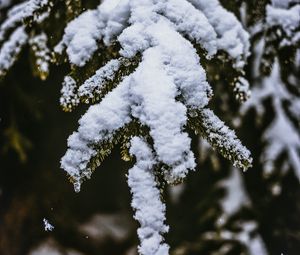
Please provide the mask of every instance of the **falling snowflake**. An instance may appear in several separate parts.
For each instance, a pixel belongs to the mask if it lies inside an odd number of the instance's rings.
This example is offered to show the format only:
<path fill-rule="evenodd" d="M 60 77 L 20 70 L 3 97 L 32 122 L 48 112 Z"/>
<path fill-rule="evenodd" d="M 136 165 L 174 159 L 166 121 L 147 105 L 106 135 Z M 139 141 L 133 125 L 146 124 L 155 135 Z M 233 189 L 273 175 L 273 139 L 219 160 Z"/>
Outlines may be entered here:
<path fill-rule="evenodd" d="M 43 219 L 44 227 L 45 231 L 47 232 L 51 232 L 54 228 L 55 227 L 51 224 L 49 222 L 46 218 Z"/>

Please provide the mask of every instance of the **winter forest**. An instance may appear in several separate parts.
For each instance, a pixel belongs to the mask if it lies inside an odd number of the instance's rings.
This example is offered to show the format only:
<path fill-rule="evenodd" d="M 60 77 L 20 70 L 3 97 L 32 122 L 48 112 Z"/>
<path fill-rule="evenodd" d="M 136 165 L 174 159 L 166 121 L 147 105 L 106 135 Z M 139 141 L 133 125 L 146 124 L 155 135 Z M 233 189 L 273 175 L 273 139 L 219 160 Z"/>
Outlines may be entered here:
<path fill-rule="evenodd" d="M 0 255 L 300 255 L 300 0 L 0 0 Z"/>

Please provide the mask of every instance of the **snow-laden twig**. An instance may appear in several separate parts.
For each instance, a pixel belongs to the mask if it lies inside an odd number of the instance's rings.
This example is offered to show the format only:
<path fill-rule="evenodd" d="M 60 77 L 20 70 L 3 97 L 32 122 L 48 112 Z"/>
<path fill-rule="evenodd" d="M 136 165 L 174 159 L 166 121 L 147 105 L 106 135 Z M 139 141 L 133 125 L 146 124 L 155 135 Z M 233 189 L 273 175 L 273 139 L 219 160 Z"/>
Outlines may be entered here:
<path fill-rule="evenodd" d="M 160 199 L 160 192 L 157 186 L 154 173 L 154 166 L 156 163 L 153 153 L 145 141 L 138 137 L 134 137 L 131 141 L 130 153 L 136 158 L 136 163 L 134 167 L 129 170 L 128 177 L 128 184 L 131 190 L 133 196 L 132 201 L 132 207 L 136 210 L 134 218 L 138 220 L 141 226 L 138 230 L 138 235 L 141 242 L 139 249 L 140 254 L 155 255 L 167 255 L 169 249 L 168 245 L 164 243 L 164 239 L 162 235 L 168 231 L 168 226 L 164 224 L 165 218 L 165 206 Z"/>
<path fill-rule="evenodd" d="M 15 30 L 7 41 L 3 44 L 1 49 L 0 50 L 0 76 L 2 76 L 9 70 L 16 60 L 18 55 L 21 51 L 22 47 L 27 43 L 28 39 L 28 37 L 23 26 L 21 26 Z"/>
<path fill-rule="evenodd" d="M 187 113 L 188 109 L 195 109 L 201 112 L 212 96 L 212 90 L 206 79 L 206 75 L 196 51 L 191 43 L 180 32 L 187 33 L 199 38 L 199 43 L 204 43 L 202 36 L 210 32 L 213 26 L 203 27 L 197 26 L 196 21 L 204 17 L 201 13 L 202 9 L 197 10 L 194 6 L 187 2 L 182 5 L 190 15 L 196 15 L 194 19 L 187 19 L 181 22 L 183 13 L 179 11 L 175 18 L 169 11 L 179 7 L 179 1 L 128 1 L 113 2 L 115 7 L 104 18 L 111 21 L 115 16 L 114 12 L 123 13 L 122 23 L 129 14 L 129 26 L 119 31 L 119 36 L 114 38 L 119 41 L 121 47 L 120 54 L 123 58 L 131 58 L 141 53 L 141 61 L 133 72 L 127 76 L 98 104 L 94 106 L 82 117 L 78 131 L 71 136 L 68 142 L 69 149 L 62 160 L 62 166 L 77 183 L 81 183 L 81 177 L 89 177 L 93 169 L 88 162 L 97 155 L 95 147 L 99 144 L 113 141 L 116 130 L 122 130 L 131 120 L 136 119 L 143 126 L 149 128 L 149 134 L 153 140 L 154 149 L 159 161 L 171 168 L 165 175 L 167 181 L 172 183 L 184 178 L 188 171 L 195 168 L 194 156 L 190 148 L 191 140 L 185 130 L 188 118 Z M 220 148 L 223 154 L 237 165 L 246 169 L 252 164 L 249 153 L 229 129 L 223 128 L 222 134 L 213 138 L 213 144 Z M 74 100 L 84 93 L 89 96 L 97 90 L 96 94 L 101 94 L 103 79 L 112 79 L 120 64 L 116 60 L 112 60 L 99 70 L 79 88 L 76 95 L 76 83 L 71 86 L 65 83 L 67 101 Z M 65 35 L 68 40 L 61 40 L 67 48 L 67 53 L 72 64 L 77 64 L 71 60 L 80 57 L 83 46 L 80 51 L 68 52 L 68 48 L 84 29 L 86 25 L 85 15 L 97 15 L 96 10 L 92 13 L 81 14 L 65 31 Z M 217 129 L 221 122 L 215 117 L 210 119 L 205 110 L 203 119 L 204 127 L 209 129 L 205 133 L 207 139 L 212 140 L 210 132 L 216 122 Z M 241 32 L 243 28 L 237 26 L 237 19 L 227 29 L 234 29 Z M 110 6 L 106 0 L 97 9 L 102 11 Z M 94 38 L 87 30 L 85 36 L 93 42 Z M 209 39 L 212 47 L 216 43 L 214 35 Z M 192 29 L 193 25 L 204 31 L 200 32 Z M 218 9 L 223 8 L 218 3 Z M 81 47 L 79 42 L 75 47 Z M 74 30 L 77 25 L 78 33 Z M 90 56 L 88 51 L 85 56 Z M 218 28 L 219 34 L 222 28 Z M 238 43 L 243 44 L 242 39 Z M 114 101 L 108 98 L 114 97 Z M 209 22 L 210 18 L 204 21 Z"/>
<path fill-rule="evenodd" d="M 28 0 L 16 5 L 11 9 L 8 12 L 6 20 L 1 24 L 0 29 L 0 41 L 4 40 L 6 35 L 9 31 L 13 29 L 17 26 L 23 23 L 25 19 L 34 16 L 35 12 L 49 3 L 49 0 Z"/>
<path fill-rule="evenodd" d="M 291 45 L 295 45 L 300 42 L 300 2 L 289 8 L 290 1 L 272 1 L 272 4 L 267 5 L 266 10 L 266 25 L 270 28 L 281 28 L 285 34 L 284 38 L 280 45 L 281 47 Z"/>

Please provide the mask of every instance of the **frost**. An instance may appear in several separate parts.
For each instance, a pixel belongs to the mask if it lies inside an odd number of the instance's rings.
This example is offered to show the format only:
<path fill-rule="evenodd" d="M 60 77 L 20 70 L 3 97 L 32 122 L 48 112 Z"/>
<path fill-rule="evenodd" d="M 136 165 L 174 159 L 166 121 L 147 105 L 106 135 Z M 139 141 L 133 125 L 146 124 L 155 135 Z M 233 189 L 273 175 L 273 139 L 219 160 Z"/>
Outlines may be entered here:
<path fill-rule="evenodd" d="M 201 112 L 201 116 L 202 124 L 206 133 L 208 142 L 213 145 L 213 147 L 218 149 L 221 153 L 225 157 L 233 161 L 233 165 L 242 169 L 245 170 L 252 164 L 252 160 L 250 152 L 240 141 L 236 136 L 234 131 L 230 129 L 209 109 L 206 109 Z"/>
<path fill-rule="evenodd" d="M 114 78 L 116 73 L 119 69 L 121 64 L 121 60 L 110 60 L 109 62 L 98 70 L 96 71 L 95 75 L 94 75 L 87 80 L 79 87 L 78 91 L 78 95 L 81 97 L 85 97 L 91 99 L 102 90 L 104 83 L 108 81 L 112 81 Z"/>
<path fill-rule="evenodd" d="M 160 200 L 160 192 L 156 185 L 157 185 L 153 171 L 154 166 L 156 163 L 154 156 L 149 147 L 140 137 L 134 137 L 131 141 L 130 153 L 136 157 L 136 163 L 134 167 L 129 170 L 128 177 L 128 184 L 131 190 L 133 196 L 132 201 L 132 206 L 136 211 L 134 218 L 138 220 L 141 226 L 138 230 L 138 235 L 141 242 L 139 249 L 140 254 L 155 255 L 167 255 L 169 248 L 167 244 L 163 243 L 164 240 L 162 234 L 168 232 L 168 226 L 164 225 L 165 217 L 165 205 Z"/>
<path fill-rule="evenodd" d="M 45 218 L 43 220 L 45 232 L 46 230 L 47 232 L 50 231 L 51 232 L 54 228 L 54 226 L 50 224 L 48 220 Z"/>

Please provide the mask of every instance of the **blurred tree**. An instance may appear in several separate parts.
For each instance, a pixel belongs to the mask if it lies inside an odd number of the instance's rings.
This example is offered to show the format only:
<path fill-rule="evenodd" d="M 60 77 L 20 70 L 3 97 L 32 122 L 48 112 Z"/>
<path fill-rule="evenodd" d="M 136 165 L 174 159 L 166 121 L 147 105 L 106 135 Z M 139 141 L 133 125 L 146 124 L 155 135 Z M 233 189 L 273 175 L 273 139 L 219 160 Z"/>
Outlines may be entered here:
<path fill-rule="evenodd" d="M 242 175 L 221 159 L 213 151 L 207 152 L 208 147 L 206 143 L 200 142 L 198 167 L 199 171 L 188 178 L 185 189 L 181 196 L 180 202 L 173 208 L 169 209 L 171 221 L 181 220 L 170 239 L 175 243 L 181 243 L 175 250 L 175 254 L 298 254 L 299 248 L 299 198 L 300 194 L 299 183 L 299 144 L 299 87 L 299 34 L 300 22 L 299 1 L 274 1 L 270 4 L 266 1 L 223 1 L 241 20 L 251 35 L 252 54 L 248 61 L 246 78 L 252 86 L 251 98 L 242 107 L 238 107 L 234 101 L 226 95 L 223 85 L 226 80 L 227 73 L 220 75 L 219 82 L 210 77 L 210 82 L 223 96 L 221 101 L 217 97 L 218 103 L 212 104 L 219 107 L 215 111 L 234 126 L 242 140 L 252 152 L 254 160 L 252 169 Z M 182 227 L 186 230 L 184 240 L 182 240 Z M 215 64 L 216 72 L 221 73 Z"/>

